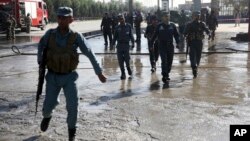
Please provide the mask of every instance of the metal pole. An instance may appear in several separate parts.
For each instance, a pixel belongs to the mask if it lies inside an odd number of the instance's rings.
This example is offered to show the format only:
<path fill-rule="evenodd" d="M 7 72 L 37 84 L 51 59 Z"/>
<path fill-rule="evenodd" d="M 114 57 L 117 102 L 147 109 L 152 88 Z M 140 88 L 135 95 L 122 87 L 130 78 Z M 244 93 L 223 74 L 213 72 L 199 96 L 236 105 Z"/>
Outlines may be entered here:
<path fill-rule="evenodd" d="M 129 0 L 129 13 L 131 13 L 132 15 L 133 11 L 133 0 Z"/>
<path fill-rule="evenodd" d="M 248 31 L 249 43 L 250 41 L 250 2 L 249 0 L 248 9 Z"/>
<path fill-rule="evenodd" d="M 194 9 L 192 10 L 196 11 L 200 11 L 201 9 L 201 0 L 193 0 Z"/>
<path fill-rule="evenodd" d="M 158 9 L 156 10 L 160 11 L 160 0 L 158 0 L 157 7 L 158 5 Z"/>

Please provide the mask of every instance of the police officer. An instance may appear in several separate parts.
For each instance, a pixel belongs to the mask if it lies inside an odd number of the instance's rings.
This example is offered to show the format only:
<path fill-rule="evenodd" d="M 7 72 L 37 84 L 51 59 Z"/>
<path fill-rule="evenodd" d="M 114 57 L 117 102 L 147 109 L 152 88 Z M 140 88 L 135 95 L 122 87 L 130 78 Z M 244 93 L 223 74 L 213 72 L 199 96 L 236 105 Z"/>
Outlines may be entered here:
<path fill-rule="evenodd" d="M 117 47 L 117 54 L 119 65 L 121 72 L 121 80 L 125 79 L 126 77 L 124 65 L 124 61 L 125 62 L 127 69 L 129 75 L 132 75 L 132 71 L 130 67 L 130 62 L 129 47 L 130 49 L 129 43 L 131 40 L 132 44 L 132 48 L 134 45 L 134 37 L 133 37 L 131 25 L 127 23 L 125 23 L 125 20 L 123 15 L 119 15 L 118 18 L 120 24 L 116 27 L 113 43 L 114 46 L 116 41 L 118 42 Z"/>
<path fill-rule="evenodd" d="M 202 40 L 204 39 L 204 30 L 209 36 L 209 40 L 210 38 L 210 32 L 205 23 L 201 21 L 200 20 L 200 12 L 192 12 L 193 20 L 192 22 L 188 23 L 184 31 L 184 35 L 186 36 L 188 44 L 189 44 L 190 48 L 190 53 L 189 51 L 191 66 L 194 78 L 196 78 L 198 73 L 198 65 L 199 67 L 202 52 L 202 48 L 203 44 Z"/>
<path fill-rule="evenodd" d="M 181 10 L 181 12 L 180 16 L 178 20 L 179 31 L 181 39 L 182 41 L 184 39 L 183 36 L 184 29 L 186 25 L 186 24 L 188 21 L 188 19 L 186 15 L 184 10 Z"/>
<path fill-rule="evenodd" d="M 136 42 L 139 43 L 141 42 L 141 22 L 143 21 L 142 16 L 139 10 L 138 12 L 137 10 L 135 20 L 134 21 L 136 33 Z"/>
<path fill-rule="evenodd" d="M 30 33 L 31 25 L 31 20 L 30 13 L 27 13 L 27 16 L 25 18 L 26 28 L 26 32 L 29 33 Z"/>
<path fill-rule="evenodd" d="M 158 59 L 159 55 L 158 48 L 158 40 L 157 40 L 152 43 L 151 40 L 156 29 L 158 22 L 157 17 L 155 16 L 151 16 L 151 24 L 150 22 L 146 28 L 146 30 L 144 36 L 144 37 L 148 39 L 148 45 L 149 55 L 151 66 L 151 71 L 152 73 L 156 71 L 156 63 Z"/>
<path fill-rule="evenodd" d="M 112 33 L 111 29 L 112 25 L 112 20 L 109 16 L 108 13 L 105 13 L 105 14 L 102 20 L 101 25 L 101 31 L 103 31 L 103 32 L 105 43 L 104 45 L 108 45 L 107 37 L 109 38 L 110 44 L 111 46 L 112 40 Z"/>
<path fill-rule="evenodd" d="M 213 40 L 214 40 L 215 35 L 215 31 L 218 26 L 218 22 L 217 18 L 215 14 L 215 12 L 216 11 L 212 10 L 210 15 L 208 16 L 207 23 L 208 27 L 211 32 L 212 41 Z"/>
<path fill-rule="evenodd" d="M 5 25 L 6 29 L 6 39 L 9 40 L 11 39 L 11 23 L 12 25 L 11 19 L 9 14 L 6 19 Z"/>
<path fill-rule="evenodd" d="M 115 29 L 115 28 L 118 24 L 118 20 L 117 16 L 113 11 L 112 16 L 112 34 L 114 37 Z"/>
<path fill-rule="evenodd" d="M 77 66 L 79 61 L 79 57 L 77 52 L 78 46 L 82 53 L 88 57 L 92 64 L 95 72 L 101 82 L 106 82 L 106 77 L 102 73 L 102 71 L 96 59 L 94 54 L 89 47 L 85 38 L 79 33 L 72 30 L 69 26 L 73 21 L 73 10 L 68 7 L 59 7 L 57 13 L 57 17 L 58 27 L 55 29 L 49 29 L 41 39 L 38 46 L 38 62 L 40 65 L 44 48 L 47 48 L 46 64 L 48 69 L 46 76 L 46 93 L 44 102 L 43 107 L 43 119 L 40 127 L 43 132 L 47 130 L 50 121 L 52 117 L 53 108 L 54 109 L 58 103 L 58 97 L 61 89 L 63 88 L 66 99 L 66 108 L 68 113 L 67 120 L 68 129 L 69 137 L 69 141 L 74 141 L 75 137 L 76 130 L 76 126 L 78 111 L 78 96 L 76 82 L 78 75 L 76 71 Z"/>
<path fill-rule="evenodd" d="M 14 18 L 9 14 L 7 17 L 5 24 L 6 30 L 6 36 L 7 40 L 14 39 L 15 39 L 15 30 L 16 22 Z"/>
<path fill-rule="evenodd" d="M 15 33 L 16 21 L 14 17 L 12 16 L 10 16 L 11 20 L 11 39 L 15 39 Z"/>
<path fill-rule="evenodd" d="M 150 12 L 148 12 L 148 14 L 146 18 L 147 25 L 150 25 L 152 22 L 152 16 Z"/>
<path fill-rule="evenodd" d="M 178 46 L 179 42 L 179 34 L 175 25 L 175 24 L 169 22 L 169 13 L 165 12 L 163 12 L 162 15 L 162 22 L 157 26 L 154 34 L 152 38 L 152 43 L 158 36 L 159 48 L 159 53 L 161 58 L 162 64 L 161 63 L 162 71 L 162 80 L 165 84 L 169 79 L 170 81 L 169 74 L 171 70 L 174 52 L 173 38 L 175 38 L 177 45 L 176 47 L 179 48 Z"/>

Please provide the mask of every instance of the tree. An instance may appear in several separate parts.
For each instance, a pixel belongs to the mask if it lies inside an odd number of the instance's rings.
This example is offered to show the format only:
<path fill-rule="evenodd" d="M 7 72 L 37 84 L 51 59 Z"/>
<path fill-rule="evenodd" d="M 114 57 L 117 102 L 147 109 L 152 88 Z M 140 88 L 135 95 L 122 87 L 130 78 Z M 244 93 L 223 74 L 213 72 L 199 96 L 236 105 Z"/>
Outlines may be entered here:
<path fill-rule="evenodd" d="M 74 12 L 74 16 L 76 17 L 80 17 L 80 1 L 78 0 L 72 0 L 72 8 Z"/>

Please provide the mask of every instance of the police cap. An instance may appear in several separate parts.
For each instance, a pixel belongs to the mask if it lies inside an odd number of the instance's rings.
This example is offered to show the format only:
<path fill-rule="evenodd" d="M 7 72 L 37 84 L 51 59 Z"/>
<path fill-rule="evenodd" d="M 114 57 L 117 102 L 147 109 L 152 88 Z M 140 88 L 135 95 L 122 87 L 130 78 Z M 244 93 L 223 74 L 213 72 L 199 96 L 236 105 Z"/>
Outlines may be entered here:
<path fill-rule="evenodd" d="M 73 16 L 73 12 L 72 8 L 68 7 L 59 7 L 57 11 L 57 16 L 62 16 L 66 17 Z"/>
<path fill-rule="evenodd" d="M 162 11 L 161 14 L 163 16 L 168 16 L 169 18 L 170 14 L 171 13 L 164 11 Z"/>
<path fill-rule="evenodd" d="M 124 16 L 121 14 L 118 15 L 118 20 L 124 19 Z"/>
<path fill-rule="evenodd" d="M 195 11 L 191 14 L 194 16 L 200 16 L 201 15 L 200 11 Z"/>

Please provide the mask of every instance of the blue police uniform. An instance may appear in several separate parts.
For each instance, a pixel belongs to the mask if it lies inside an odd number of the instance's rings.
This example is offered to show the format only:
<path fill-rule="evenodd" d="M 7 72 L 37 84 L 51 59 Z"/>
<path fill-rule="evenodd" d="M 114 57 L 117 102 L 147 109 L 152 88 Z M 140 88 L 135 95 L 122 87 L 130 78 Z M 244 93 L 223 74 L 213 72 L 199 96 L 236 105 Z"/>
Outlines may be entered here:
<path fill-rule="evenodd" d="M 131 75 L 132 73 L 130 67 L 130 59 L 129 50 L 130 48 L 129 43 L 131 40 L 133 45 L 134 43 L 134 38 L 132 32 L 132 28 L 130 24 L 126 23 L 123 25 L 121 24 L 116 27 L 113 43 L 113 46 L 117 40 L 118 44 L 117 42 L 117 55 L 120 69 L 121 69 L 122 74 L 121 79 L 125 79 L 126 77 L 125 73 L 124 62 L 126 63 L 127 71 L 128 69 L 128 74 Z"/>
<path fill-rule="evenodd" d="M 135 24 L 136 38 L 136 42 L 139 43 L 141 42 L 141 23 L 143 20 L 142 21 L 142 16 L 140 12 L 138 11 L 135 18 L 134 24 Z"/>
<path fill-rule="evenodd" d="M 165 82 L 166 80 L 170 80 L 169 78 L 169 74 L 171 70 L 173 59 L 174 51 L 173 38 L 175 38 L 176 43 L 179 44 L 179 34 L 176 27 L 173 23 L 166 24 L 162 22 L 163 23 L 158 24 L 158 25 L 153 36 L 152 41 L 154 41 L 158 36 L 158 41 L 159 51 L 162 63 L 161 62 L 163 81 Z"/>
<path fill-rule="evenodd" d="M 207 27 L 204 22 L 198 21 L 195 20 L 187 24 L 187 25 L 184 31 L 184 35 L 187 36 L 188 45 L 190 48 L 190 53 L 189 51 L 191 65 L 194 77 L 197 77 L 198 67 L 199 66 L 201 57 L 203 44 L 202 40 L 204 39 L 204 32 L 206 32 L 210 37 L 210 32 L 208 28 Z"/>
<path fill-rule="evenodd" d="M 102 20 L 101 25 L 101 29 L 103 30 L 103 34 L 105 42 L 105 45 L 108 45 L 107 37 L 109 38 L 110 44 L 111 46 L 112 40 L 112 33 L 111 29 L 112 25 L 112 20 L 109 16 L 108 18 L 108 14 L 106 12 L 105 15 Z"/>
<path fill-rule="evenodd" d="M 152 38 L 157 26 L 155 25 L 149 24 L 146 28 L 146 29 L 144 36 L 148 39 L 148 45 L 149 55 L 151 66 L 151 71 L 154 72 L 156 71 L 156 63 L 158 59 L 159 55 L 158 48 L 158 42 L 157 40 L 153 42 L 151 42 L 151 38 Z M 151 21 L 153 18 L 152 16 Z M 155 21 L 155 16 L 154 19 Z"/>
<path fill-rule="evenodd" d="M 58 98 L 61 88 L 63 88 L 65 97 L 66 97 L 66 106 L 68 113 L 67 121 L 68 127 L 69 129 L 73 129 L 76 128 L 77 117 L 78 111 L 78 95 L 76 81 L 78 77 L 78 73 L 74 70 L 71 72 L 63 74 L 59 73 L 53 72 L 49 70 L 46 75 L 45 78 L 47 83 L 46 84 L 46 94 L 44 103 L 43 108 L 43 115 L 46 119 L 52 116 L 53 109 L 55 108 L 58 103 Z M 71 30 L 66 34 L 65 35 L 61 35 L 59 29 L 55 29 L 51 29 L 45 33 L 45 34 L 40 41 L 38 45 L 38 64 L 42 59 L 43 48 L 47 47 L 50 36 L 55 36 L 57 46 L 60 47 L 65 47 L 69 38 L 73 31 Z M 86 40 L 80 33 L 75 33 L 78 35 L 73 43 L 72 50 L 76 52 L 77 52 L 78 47 L 79 47 L 82 53 L 88 57 L 92 64 L 96 74 L 100 74 L 102 71 L 99 64 L 96 59 L 94 54 L 91 50 Z"/>

